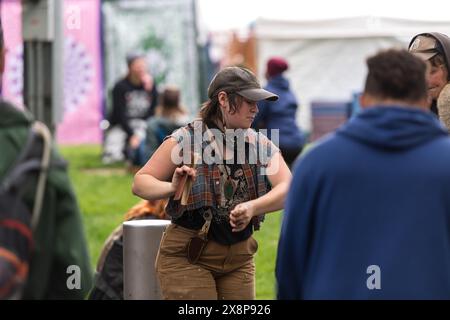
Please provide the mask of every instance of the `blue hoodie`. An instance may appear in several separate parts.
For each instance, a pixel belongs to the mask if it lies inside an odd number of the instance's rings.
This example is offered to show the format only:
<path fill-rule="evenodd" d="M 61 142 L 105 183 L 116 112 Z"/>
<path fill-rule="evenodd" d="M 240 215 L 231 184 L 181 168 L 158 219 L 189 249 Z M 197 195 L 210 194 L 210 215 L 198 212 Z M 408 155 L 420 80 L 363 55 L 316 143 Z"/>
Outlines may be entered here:
<path fill-rule="evenodd" d="M 446 131 L 432 114 L 418 109 L 382 106 L 368 109 L 350 121 L 334 134 L 324 140 L 298 161 L 286 204 L 278 250 L 276 273 L 279 299 L 450 299 L 450 140 Z"/>
<path fill-rule="evenodd" d="M 263 101 L 258 102 L 259 111 L 254 121 L 254 128 L 268 129 L 268 138 L 271 139 L 270 130 L 273 129 L 279 129 L 279 147 L 283 149 L 289 149 L 294 150 L 303 146 L 304 140 L 303 134 L 296 123 L 296 113 L 298 108 L 298 104 L 296 98 L 290 89 L 288 80 L 281 75 L 277 75 L 269 79 L 266 89 L 278 95 L 279 99 L 275 102 Z"/>

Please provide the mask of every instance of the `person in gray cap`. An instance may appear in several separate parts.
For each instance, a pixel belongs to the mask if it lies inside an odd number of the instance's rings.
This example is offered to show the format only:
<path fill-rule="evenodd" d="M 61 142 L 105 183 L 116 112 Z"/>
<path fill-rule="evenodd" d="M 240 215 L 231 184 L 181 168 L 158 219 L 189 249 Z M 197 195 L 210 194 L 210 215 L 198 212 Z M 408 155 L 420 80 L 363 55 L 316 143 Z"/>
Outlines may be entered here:
<path fill-rule="evenodd" d="M 450 58 L 450 38 L 442 33 L 434 32 L 429 33 L 422 33 L 413 37 L 409 45 L 409 51 L 423 60 L 427 62 L 428 68 L 427 76 L 428 94 L 430 102 L 430 110 L 435 114 L 440 116 L 448 112 L 445 110 L 438 110 L 438 99 L 443 89 L 449 82 L 449 69 L 448 69 Z M 448 105 L 446 109 L 450 109 L 450 105 Z M 441 109 L 445 108 L 443 105 Z"/>
<path fill-rule="evenodd" d="M 134 177 L 133 194 L 148 200 L 170 198 L 165 211 L 173 220 L 166 230 L 161 242 L 156 264 L 156 269 L 164 299 L 227 299 L 246 300 L 255 298 L 255 268 L 253 256 L 258 246 L 256 240 L 252 237 L 253 231 L 258 229 L 264 213 L 276 211 L 282 208 L 291 178 L 291 174 L 277 147 L 265 136 L 249 128 L 258 111 L 257 102 L 264 100 L 275 101 L 278 96 L 262 88 L 253 73 L 246 69 L 238 67 L 228 67 L 217 73 L 208 87 L 208 101 L 204 103 L 200 111 L 200 118 L 169 135 L 146 164 Z"/>

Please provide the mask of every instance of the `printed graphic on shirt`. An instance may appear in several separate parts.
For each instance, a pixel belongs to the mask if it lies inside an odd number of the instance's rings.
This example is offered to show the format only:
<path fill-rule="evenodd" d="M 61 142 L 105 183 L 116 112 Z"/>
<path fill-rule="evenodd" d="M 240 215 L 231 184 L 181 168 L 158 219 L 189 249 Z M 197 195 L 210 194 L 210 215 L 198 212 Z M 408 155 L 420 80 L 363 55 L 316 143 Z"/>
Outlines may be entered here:
<path fill-rule="evenodd" d="M 223 205 L 217 212 L 214 216 L 214 220 L 217 222 L 229 222 L 229 212 L 238 204 L 244 202 L 251 200 L 250 199 L 247 182 L 246 181 L 242 167 L 240 165 L 232 164 L 219 165 L 221 173 L 221 197 Z"/>
<path fill-rule="evenodd" d="M 125 96 L 127 117 L 132 118 L 144 118 L 150 107 L 151 100 L 147 92 L 143 90 L 132 90 L 134 91 L 127 92 Z"/>

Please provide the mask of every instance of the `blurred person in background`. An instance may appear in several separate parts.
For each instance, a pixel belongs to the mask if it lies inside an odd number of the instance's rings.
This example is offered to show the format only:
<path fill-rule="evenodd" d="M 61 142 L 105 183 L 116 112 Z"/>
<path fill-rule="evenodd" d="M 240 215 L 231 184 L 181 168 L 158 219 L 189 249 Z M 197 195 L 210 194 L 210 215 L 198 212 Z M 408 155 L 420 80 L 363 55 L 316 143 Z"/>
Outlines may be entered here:
<path fill-rule="evenodd" d="M 187 124 L 189 119 L 187 112 L 180 104 L 180 91 L 178 87 L 169 85 L 168 84 L 160 96 L 160 102 L 155 109 L 154 116 L 149 119 L 147 123 L 146 135 L 141 144 L 134 157 L 134 164 L 139 167 L 143 166 L 148 161 L 155 151 L 163 142 L 166 136 L 170 135 L 175 130 Z"/>
<path fill-rule="evenodd" d="M 447 128 L 450 128 L 450 101 L 443 103 L 443 101 L 438 105 L 439 98 L 442 92 L 450 92 L 450 88 L 448 85 L 450 78 L 449 68 L 450 54 L 450 38 L 442 33 L 433 32 L 429 33 L 422 33 L 415 36 L 410 40 L 409 51 L 426 62 L 428 66 L 427 77 L 428 94 L 430 105 L 430 110 L 442 120 L 446 124 Z"/>
<path fill-rule="evenodd" d="M 89 291 L 92 284 L 92 273 L 86 240 L 81 216 L 73 188 L 67 172 L 67 164 L 57 152 L 56 147 L 52 147 L 50 162 L 46 181 L 42 207 L 36 229 L 32 236 L 33 246 L 27 280 L 20 298 L 27 299 L 84 299 Z M 34 121 L 30 113 L 22 111 L 1 98 L 0 103 L 0 183 L 9 171 L 23 150 L 27 141 L 28 133 Z M 25 204 L 32 213 L 35 203 L 35 196 L 37 187 L 36 183 L 30 186 L 31 191 L 26 193 L 23 197 Z M 79 272 L 79 288 L 70 288 L 68 284 L 70 275 L 68 267 L 77 267 Z M 0 77 L 4 74 L 5 48 L 0 20 Z M 1 233 L 5 230 L 0 227 L 0 249 L 8 237 Z M 7 222 L 2 220 L 1 226 Z M 9 212 L 1 212 L 7 215 Z"/>
<path fill-rule="evenodd" d="M 125 141 L 116 141 L 107 143 L 120 143 L 123 154 L 126 159 L 132 162 L 132 158 L 136 150 L 144 139 L 148 120 L 154 113 L 158 98 L 158 93 L 157 88 L 149 72 L 145 56 L 143 54 L 134 52 L 127 55 L 126 59 L 128 67 L 128 71 L 127 75 L 116 83 L 112 91 L 112 109 L 109 119 L 111 131 L 116 125 L 125 132 Z"/>
<path fill-rule="evenodd" d="M 304 136 L 296 122 L 296 116 L 298 107 L 298 103 L 296 98 L 290 87 L 288 79 L 284 76 L 284 72 L 289 68 L 287 61 L 280 57 L 272 57 L 267 61 L 266 77 L 268 81 L 265 89 L 275 93 L 279 96 L 278 100 L 272 103 L 265 101 L 258 102 L 259 111 L 253 124 L 254 129 L 267 129 L 269 140 L 271 137 L 271 130 L 275 129 L 279 131 L 279 147 L 284 159 L 290 168 L 292 163 L 301 152 L 304 144 Z"/>

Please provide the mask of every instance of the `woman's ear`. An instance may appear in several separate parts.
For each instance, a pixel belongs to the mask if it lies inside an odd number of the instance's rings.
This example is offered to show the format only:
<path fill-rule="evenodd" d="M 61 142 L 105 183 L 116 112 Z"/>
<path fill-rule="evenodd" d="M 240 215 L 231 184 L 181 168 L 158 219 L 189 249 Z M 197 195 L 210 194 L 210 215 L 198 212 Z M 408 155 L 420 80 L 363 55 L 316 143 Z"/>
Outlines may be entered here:
<path fill-rule="evenodd" d="M 224 91 L 220 91 L 218 95 L 218 100 L 220 107 L 226 109 L 226 108 L 228 105 L 228 97 L 226 92 Z"/>

